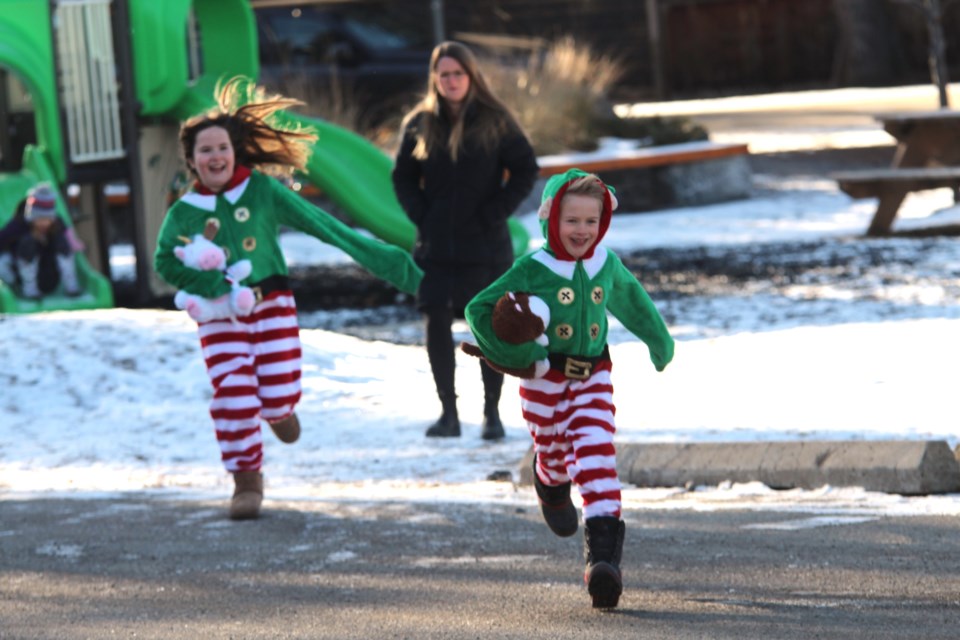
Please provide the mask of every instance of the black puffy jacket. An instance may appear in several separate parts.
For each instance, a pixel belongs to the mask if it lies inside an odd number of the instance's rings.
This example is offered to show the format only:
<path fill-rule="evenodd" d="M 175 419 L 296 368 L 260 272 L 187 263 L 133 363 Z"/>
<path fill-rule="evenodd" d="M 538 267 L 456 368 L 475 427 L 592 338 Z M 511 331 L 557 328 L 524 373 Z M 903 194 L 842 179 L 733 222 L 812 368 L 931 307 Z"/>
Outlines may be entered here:
<path fill-rule="evenodd" d="M 496 147 L 486 150 L 468 134 L 454 163 L 446 146 L 432 150 L 427 159 L 420 162 L 412 156 L 421 115 L 410 120 L 404 131 L 392 176 L 394 188 L 399 202 L 417 229 L 417 239 L 413 254 L 418 263 L 486 264 L 512 262 L 513 254 L 507 219 L 530 192 L 536 180 L 539 170 L 534 152 L 525 136 L 515 129 L 502 136 Z M 470 105 L 465 115 L 467 132 L 476 105 Z M 449 128 L 449 122 L 441 115 L 442 123 Z M 509 177 L 504 181 L 505 169 Z"/>

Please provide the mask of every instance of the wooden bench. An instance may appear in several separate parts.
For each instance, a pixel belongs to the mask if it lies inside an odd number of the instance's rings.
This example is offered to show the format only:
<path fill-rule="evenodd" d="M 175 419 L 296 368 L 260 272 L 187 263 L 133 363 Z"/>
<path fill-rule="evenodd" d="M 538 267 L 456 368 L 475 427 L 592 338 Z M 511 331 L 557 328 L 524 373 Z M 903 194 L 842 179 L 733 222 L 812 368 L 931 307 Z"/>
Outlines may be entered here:
<path fill-rule="evenodd" d="M 836 173 L 831 176 L 837 182 L 840 189 L 854 198 L 879 198 L 878 206 L 867 231 L 867 236 L 882 236 L 889 235 L 892 224 L 905 197 L 909 192 L 949 187 L 955 189 L 960 188 L 960 166 L 943 167 L 897 168 L 870 169 Z"/>
<path fill-rule="evenodd" d="M 748 197 L 752 189 L 752 177 L 748 161 L 749 153 L 747 145 L 696 141 L 691 142 L 639 148 L 609 149 L 593 152 L 559 154 L 538 157 L 541 180 L 576 167 L 597 174 L 616 188 L 621 211 L 631 212 L 657 210 L 677 206 L 695 206 Z"/>

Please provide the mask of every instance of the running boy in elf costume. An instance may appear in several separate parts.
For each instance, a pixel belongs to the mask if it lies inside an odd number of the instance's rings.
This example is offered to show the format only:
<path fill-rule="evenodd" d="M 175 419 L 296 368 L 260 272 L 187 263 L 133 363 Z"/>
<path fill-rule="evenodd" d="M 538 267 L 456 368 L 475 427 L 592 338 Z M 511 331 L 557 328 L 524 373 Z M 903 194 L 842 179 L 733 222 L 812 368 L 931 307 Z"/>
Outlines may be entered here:
<path fill-rule="evenodd" d="M 158 273 L 172 285 L 191 294 L 212 299 L 231 293 L 231 284 L 220 270 L 189 269 L 175 254 L 175 249 L 210 225 L 217 227 L 215 242 L 225 250 L 229 264 L 248 259 L 252 270 L 243 283 L 253 289 L 257 301 L 249 315 L 198 323 L 202 352 L 214 390 L 210 411 L 225 468 L 234 475 L 235 488 L 229 514 L 234 520 L 258 517 L 263 493 L 261 419 L 266 421 L 281 441 L 291 443 L 299 438 L 300 426 L 294 410 L 301 394 L 301 348 L 295 302 L 288 281 L 288 269 L 277 237 L 281 226 L 297 229 L 343 250 L 364 267 L 406 293 L 416 292 L 422 273 L 405 250 L 362 236 L 301 197 L 262 170 L 281 174 L 304 169 L 315 134 L 277 121 L 276 114 L 300 102 L 278 96 L 269 96 L 244 78 L 234 78 L 218 89 L 218 107 L 183 122 L 180 133 L 181 152 L 196 182 L 192 189 L 171 206 L 162 225 L 154 260 Z"/>
<path fill-rule="evenodd" d="M 594 608 L 615 608 L 623 589 L 620 562 L 625 530 L 621 515 L 621 487 L 617 473 L 613 437 L 615 430 L 609 352 L 606 341 L 608 328 L 607 310 L 647 345 L 655 369 L 662 371 L 673 358 L 674 344 L 665 324 L 647 293 L 614 253 L 598 245 L 607 229 L 617 202 L 612 190 L 596 176 L 577 169 L 549 178 L 543 194 L 539 215 L 546 242 L 543 248 L 518 259 L 510 270 L 478 295 L 466 306 L 466 318 L 479 346 L 461 345 L 465 352 L 485 358 L 493 368 L 519 377 L 522 411 L 534 441 L 534 484 L 546 523 L 559 536 L 573 536 L 578 528 L 578 515 L 570 497 L 571 481 L 576 484 L 583 501 L 586 570 L 584 577 Z"/>

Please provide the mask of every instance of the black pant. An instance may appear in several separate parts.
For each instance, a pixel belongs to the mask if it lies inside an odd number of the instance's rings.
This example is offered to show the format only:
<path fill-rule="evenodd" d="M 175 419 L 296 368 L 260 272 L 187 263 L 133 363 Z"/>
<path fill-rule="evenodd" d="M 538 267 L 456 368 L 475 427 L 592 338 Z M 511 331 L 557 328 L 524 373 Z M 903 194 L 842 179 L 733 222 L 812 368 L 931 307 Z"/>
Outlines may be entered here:
<path fill-rule="evenodd" d="M 452 326 L 455 314 L 453 309 L 449 307 L 434 306 L 423 308 L 426 315 L 426 346 L 430 364 L 438 394 L 442 402 L 452 402 L 456 396 L 455 387 L 455 346 L 453 341 Z M 485 404 L 495 406 L 499 403 L 504 376 L 491 368 L 481 359 L 480 366 L 484 390 Z"/>
<path fill-rule="evenodd" d="M 60 273 L 57 256 L 69 256 L 71 250 L 65 234 L 61 231 L 50 235 L 46 242 L 41 242 L 31 235 L 26 235 L 20 238 L 14 249 L 15 261 L 15 269 L 18 262 L 32 262 L 39 259 L 37 277 L 37 286 L 41 293 L 48 294 L 56 289 L 60 281 Z"/>
<path fill-rule="evenodd" d="M 455 346 L 453 342 L 452 325 L 455 318 L 463 318 L 465 305 L 478 293 L 510 268 L 512 264 L 508 261 L 485 264 L 459 264 L 426 262 L 420 265 L 425 274 L 418 291 L 418 307 L 426 316 L 426 347 L 438 394 L 442 402 L 452 403 L 456 396 L 454 379 L 455 357 Z M 499 400 L 504 376 L 481 361 L 480 365 L 486 401 L 495 407 Z"/>

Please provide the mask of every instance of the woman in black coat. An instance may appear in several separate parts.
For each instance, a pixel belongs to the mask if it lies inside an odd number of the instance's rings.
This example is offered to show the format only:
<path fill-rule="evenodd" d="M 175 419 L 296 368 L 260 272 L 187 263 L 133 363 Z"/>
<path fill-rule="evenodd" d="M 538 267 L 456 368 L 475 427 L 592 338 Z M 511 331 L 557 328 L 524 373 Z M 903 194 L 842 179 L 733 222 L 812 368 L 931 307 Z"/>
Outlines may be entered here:
<path fill-rule="evenodd" d="M 431 437 L 455 437 L 460 435 L 454 379 L 455 353 L 452 332 L 454 318 L 463 318 L 463 310 L 472 297 L 507 270 L 514 258 L 507 219 L 531 190 L 538 175 L 536 155 L 516 119 L 488 87 L 471 50 L 458 42 L 443 42 L 432 51 L 427 95 L 404 118 L 401 141 L 392 178 L 397 198 L 418 231 L 413 256 L 425 274 L 418 292 L 418 305 L 426 318 L 426 346 L 443 414 L 425 433 Z M 504 437 L 498 406 L 503 376 L 481 363 L 485 402 L 482 438 L 490 440 Z"/>

